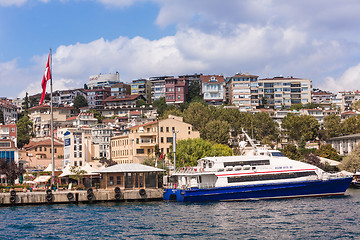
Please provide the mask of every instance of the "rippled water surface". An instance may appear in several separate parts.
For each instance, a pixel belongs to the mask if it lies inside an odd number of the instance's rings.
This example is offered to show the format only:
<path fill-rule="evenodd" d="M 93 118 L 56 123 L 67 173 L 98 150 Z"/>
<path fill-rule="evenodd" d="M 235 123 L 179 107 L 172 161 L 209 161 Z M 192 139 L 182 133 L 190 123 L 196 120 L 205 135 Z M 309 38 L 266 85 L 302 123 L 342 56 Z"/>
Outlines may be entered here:
<path fill-rule="evenodd" d="M 360 239 L 360 190 L 354 189 L 349 189 L 345 196 L 337 197 L 311 198 L 280 200 L 271 200 L 201 203 L 152 202 L 81 204 L 4 207 L 0 208 L 0 239 L 151 239 L 172 239 L 176 238 L 193 239 L 329 239 Z"/>

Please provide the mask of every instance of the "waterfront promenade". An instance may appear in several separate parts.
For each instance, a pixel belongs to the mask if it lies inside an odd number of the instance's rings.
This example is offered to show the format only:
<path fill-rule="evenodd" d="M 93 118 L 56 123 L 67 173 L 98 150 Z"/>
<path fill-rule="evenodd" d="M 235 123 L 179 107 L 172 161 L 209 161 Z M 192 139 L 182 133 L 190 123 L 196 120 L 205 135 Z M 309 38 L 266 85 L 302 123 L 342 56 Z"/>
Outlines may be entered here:
<path fill-rule="evenodd" d="M 104 202 L 111 201 L 135 201 L 162 200 L 163 189 L 156 189 L 126 190 L 122 190 L 116 193 L 115 190 L 95 189 L 87 190 L 80 190 L 74 191 L 64 190 L 50 191 L 22 192 L 16 192 L 12 197 L 11 193 L 0 193 L 0 206 L 15 205 L 40 204 L 49 204 L 72 203 Z"/>

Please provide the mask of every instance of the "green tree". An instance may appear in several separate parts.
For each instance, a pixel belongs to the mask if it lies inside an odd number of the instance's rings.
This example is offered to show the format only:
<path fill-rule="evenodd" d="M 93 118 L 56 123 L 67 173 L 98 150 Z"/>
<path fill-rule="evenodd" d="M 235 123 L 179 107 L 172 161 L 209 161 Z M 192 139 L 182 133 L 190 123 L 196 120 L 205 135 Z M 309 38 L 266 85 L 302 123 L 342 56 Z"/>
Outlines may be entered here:
<path fill-rule="evenodd" d="M 281 151 L 284 155 L 290 159 L 296 160 L 300 160 L 301 158 L 301 154 L 298 150 L 295 145 L 291 144 L 289 144 L 285 146 Z"/>
<path fill-rule="evenodd" d="M 86 85 L 85 83 L 83 88 L 86 90 L 88 89 L 87 83 Z"/>
<path fill-rule="evenodd" d="M 23 112 L 27 115 L 28 114 L 29 104 L 30 106 L 29 100 L 28 93 L 27 91 L 23 102 L 22 105 Z"/>
<path fill-rule="evenodd" d="M 102 122 L 105 118 L 102 114 L 102 113 L 94 109 L 90 109 L 92 110 L 88 110 L 87 113 L 93 113 L 94 115 L 94 119 L 95 117 L 98 121 L 98 123 L 102 123 Z"/>
<path fill-rule="evenodd" d="M 182 117 L 183 114 L 182 113 L 179 109 L 175 108 L 171 109 L 169 109 L 165 110 L 165 111 L 162 116 L 161 119 L 167 119 L 169 115 L 172 115 Z"/>
<path fill-rule="evenodd" d="M 303 115 L 297 116 L 291 113 L 290 113 L 283 119 L 282 123 L 282 127 L 284 130 L 285 134 L 287 134 L 290 139 L 295 141 L 299 141 L 302 136 L 306 141 L 314 140 L 318 137 L 320 128 L 320 124 L 318 122 L 313 116 Z"/>
<path fill-rule="evenodd" d="M 177 143 L 176 158 L 176 163 L 177 167 L 190 166 L 196 166 L 199 159 L 208 156 L 230 156 L 233 154 L 231 148 L 226 145 L 220 144 L 213 144 L 210 142 L 200 138 L 196 139 L 179 140 Z M 173 156 L 172 145 L 170 148 L 171 150 L 168 156 L 173 162 Z"/>
<path fill-rule="evenodd" d="M 360 133 L 360 116 L 356 115 L 358 116 L 353 116 L 346 119 L 341 123 L 342 127 L 341 129 L 343 134 L 346 135 L 358 133 Z"/>
<path fill-rule="evenodd" d="M 355 173 L 356 171 L 360 170 L 360 144 L 358 144 L 348 156 L 344 157 L 340 166 L 341 169 L 344 170 Z"/>
<path fill-rule="evenodd" d="M 208 122 L 213 119 L 212 118 L 211 113 L 208 107 L 209 106 L 205 106 L 202 104 L 195 102 L 196 103 L 191 103 L 189 107 L 183 112 L 184 121 L 187 123 L 191 124 L 196 130 L 200 131 L 200 134 L 203 133 L 207 122 Z"/>
<path fill-rule="evenodd" d="M 145 106 L 146 105 L 146 101 L 142 99 L 138 99 L 140 100 L 137 100 L 136 104 L 136 108 L 137 107 Z"/>
<path fill-rule="evenodd" d="M 74 105 L 74 108 L 78 109 L 83 107 L 87 107 L 88 106 L 88 102 L 86 98 L 82 95 L 77 95 L 74 100 L 73 107 Z"/>
<path fill-rule="evenodd" d="M 30 140 L 30 136 L 32 132 L 32 130 L 33 124 L 28 115 L 25 115 L 16 123 L 17 127 L 17 144 L 18 148 L 22 148 L 25 144 L 28 144 Z"/>
<path fill-rule="evenodd" d="M 200 81 L 196 80 L 193 81 L 192 80 L 190 85 L 189 85 L 187 97 L 187 102 L 191 103 L 194 99 L 195 101 L 201 99 L 202 99 L 201 92 L 201 85 Z"/>
<path fill-rule="evenodd" d="M 321 163 L 320 158 L 318 157 L 314 154 L 311 153 L 309 154 L 304 155 L 304 157 L 303 162 L 316 166 L 322 169 L 326 168 L 325 167 L 325 165 Z"/>
<path fill-rule="evenodd" d="M 159 116 L 162 116 L 164 112 L 168 109 L 168 107 L 166 103 L 165 97 L 160 98 L 159 100 L 155 100 L 152 105 L 157 109 L 157 114 L 158 112 Z"/>
<path fill-rule="evenodd" d="M 297 110 L 303 109 L 304 108 L 303 104 L 299 103 L 295 104 L 293 104 L 290 109 Z"/>
<path fill-rule="evenodd" d="M 251 125 L 251 129 L 247 130 L 250 132 L 250 130 L 254 132 L 254 138 L 262 141 L 263 144 L 268 143 L 275 141 L 277 141 L 279 137 L 278 124 L 270 117 L 268 113 L 262 112 L 261 113 L 257 113 L 253 115 L 251 115 L 252 120 Z"/>
<path fill-rule="evenodd" d="M 70 169 L 70 177 L 76 180 L 77 180 L 77 181 L 79 185 L 81 184 L 81 180 L 87 172 L 84 170 L 83 170 L 78 166 L 71 166 Z"/>
<path fill-rule="evenodd" d="M 324 117 L 324 122 L 325 136 L 328 140 L 328 138 L 336 137 L 340 135 L 342 131 L 341 128 L 341 118 L 338 116 L 334 114 Z"/>
<path fill-rule="evenodd" d="M 2 110 L 0 108 L 0 123 L 3 124 L 4 124 L 4 115 Z"/>
<path fill-rule="evenodd" d="M 340 157 L 337 152 L 331 145 L 332 144 L 325 144 L 327 145 L 322 145 L 317 151 L 316 149 L 316 153 L 318 156 L 330 159 L 337 161 L 340 161 Z"/>
<path fill-rule="evenodd" d="M 202 130 L 205 131 L 201 134 L 205 140 L 209 140 L 211 142 L 223 144 L 228 144 L 229 138 L 230 126 L 226 121 L 216 120 L 212 120 L 207 123 L 206 124 L 204 129 Z"/>

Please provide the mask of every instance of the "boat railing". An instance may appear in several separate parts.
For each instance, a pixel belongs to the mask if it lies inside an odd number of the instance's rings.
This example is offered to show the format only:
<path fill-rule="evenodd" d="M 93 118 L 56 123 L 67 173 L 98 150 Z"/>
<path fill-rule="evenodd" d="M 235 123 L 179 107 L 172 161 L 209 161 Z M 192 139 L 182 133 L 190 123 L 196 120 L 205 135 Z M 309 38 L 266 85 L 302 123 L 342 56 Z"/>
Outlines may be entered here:
<path fill-rule="evenodd" d="M 199 189 L 201 189 L 214 188 L 215 187 L 215 183 L 202 183 L 200 184 L 199 185 Z"/>
<path fill-rule="evenodd" d="M 183 173 L 192 174 L 200 172 L 203 172 L 204 170 L 203 168 L 193 167 L 181 167 L 183 168 L 179 168 L 174 172 L 177 173 Z"/>

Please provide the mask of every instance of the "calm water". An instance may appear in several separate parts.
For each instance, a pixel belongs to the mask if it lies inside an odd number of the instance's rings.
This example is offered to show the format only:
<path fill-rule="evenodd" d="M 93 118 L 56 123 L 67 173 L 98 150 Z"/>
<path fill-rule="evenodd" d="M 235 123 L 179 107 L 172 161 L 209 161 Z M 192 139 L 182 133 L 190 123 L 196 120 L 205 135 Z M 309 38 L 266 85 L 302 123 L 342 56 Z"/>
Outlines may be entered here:
<path fill-rule="evenodd" d="M 176 238 L 193 239 L 329 239 L 360 239 L 360 190 L 349 189 L 344 197 L 307 198 L 284 200 L 270 200 L 204 203 L 189 204 L 171 202 L 123 203 L 84 204 L 74 205 L 55 205 L 4 207 L 0 208 L 0 239 L 125 239 L 129 238 L 138 239 L 172 239 Z"/>

